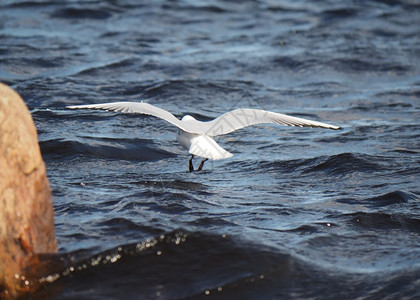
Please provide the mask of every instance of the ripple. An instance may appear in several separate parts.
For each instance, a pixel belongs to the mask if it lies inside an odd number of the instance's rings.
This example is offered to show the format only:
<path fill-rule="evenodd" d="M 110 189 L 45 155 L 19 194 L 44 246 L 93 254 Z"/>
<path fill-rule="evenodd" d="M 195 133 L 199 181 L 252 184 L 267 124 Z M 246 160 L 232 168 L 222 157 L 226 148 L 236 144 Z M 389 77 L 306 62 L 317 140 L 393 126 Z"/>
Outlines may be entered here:
<path fill-rule="evenodd" d="M 112 13 L 107 9 L 93 9 L 85 8 L 67 7 L 69 8 L 58 9 L 53 12 L 50 16 L 53 18 L 70 19 L 90 19 L 103 20 L 107 19 L 112 16 Z"/>

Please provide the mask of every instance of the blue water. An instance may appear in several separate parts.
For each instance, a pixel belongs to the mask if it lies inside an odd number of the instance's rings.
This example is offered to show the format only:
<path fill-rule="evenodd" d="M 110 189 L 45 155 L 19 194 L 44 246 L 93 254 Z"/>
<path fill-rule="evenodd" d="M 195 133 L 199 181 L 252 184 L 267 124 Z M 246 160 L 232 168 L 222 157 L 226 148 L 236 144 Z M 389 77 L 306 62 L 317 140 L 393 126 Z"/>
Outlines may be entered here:
<path fill-rule="evenodd" d="M 22 95 L 31 112 L 38 130 L 40 145 L 54 197 L 56 231 L 62 265 L 52 267 L 48 274 L 38 279 L 44 286 L 31 298 L 70 299 L 162 299 L 211 297 L 225 299 L 291 299 L 412 299 L 420 297 L 420 5 L 411 0 L 357 1 L 221 1 L 27 1 L 7 0 L 0 3 L 0 80 L 10 85 Z M 113 101 L 145 101 L 170 111 L 178 117 L 188 114 L 202 120 L 212 119 L 231 109 L 246 107 L 270 110 L 341 126 L 341 131 L 261 125 L 243 129 L 218 139 L 219 145 L 235 155 L 230 159 L 206 162 L 203 172 L 188 173 L 188 154 L 175 140 L 176 129 L 163 121 L 152 117 L 97 111 L 76 111 L 64 109 L 66 105 L 100 103 Z"/>

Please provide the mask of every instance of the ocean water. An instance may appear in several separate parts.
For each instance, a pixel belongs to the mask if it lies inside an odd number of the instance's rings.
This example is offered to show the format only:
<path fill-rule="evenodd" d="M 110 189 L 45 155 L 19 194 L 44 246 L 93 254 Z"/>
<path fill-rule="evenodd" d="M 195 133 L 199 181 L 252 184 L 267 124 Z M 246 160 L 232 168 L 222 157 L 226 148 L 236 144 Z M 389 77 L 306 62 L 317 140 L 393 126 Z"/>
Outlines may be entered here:
<path fill-rule="evenodd" d="M 205 1 L 122 1 L 33 1 L 5 0 L 0 3 L 0 81 L 9 84 L 21 94 L 32 113 L 54 198 L 55 219 L 60 255 L 49 271 L 34 281 L 42 283 L 41 290 L 26 296 L 33 299 L 180 299 L 188 298 L 245 299 L 417 299 L 420 295 L 420 2 L 413 0 L 353 1 L 273 1 Z M 188 114 L 202 120 L 210 120 L 231 109 L 246 107 L 270 110 L 341 126 L 340 131 L 265 125 L 245 128 L 217 139 L 221 146 L 235 155 L 230 159 L 206 162 L 202 172 L 188 172 L 188 154 L 175 140 L 176 128 L 154 117 L 97 111 L 77 111 L 65 109 L 66 105 L 100 103 L 113 101 L 145 101 L 170 111 L 178 117 Z"/>

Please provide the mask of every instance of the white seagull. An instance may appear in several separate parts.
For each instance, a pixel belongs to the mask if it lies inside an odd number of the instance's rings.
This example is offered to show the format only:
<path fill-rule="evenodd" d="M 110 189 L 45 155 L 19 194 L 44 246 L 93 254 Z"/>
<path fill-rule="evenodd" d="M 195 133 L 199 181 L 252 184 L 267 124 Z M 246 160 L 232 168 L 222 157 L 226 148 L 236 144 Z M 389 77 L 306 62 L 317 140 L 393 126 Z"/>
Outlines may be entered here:
<path fill-rule="evenodd" d="M 328 124 L 268 111 L 258 109 L 240 108 L 226 113 L 213 120 L 205 122 L 199 121 L 190 115 L 186 115 L 180 120 L 171 113 L 165 110 L 144 102 L 113 102 L 109 103 L 86 105 L 66 106 L 70 109 L 98 109 L 126 113 L 136 113 L 154 116 L 162 119 L 178 127 L 177 140 L 191 155 L 189 162 L 189 172 L 194 171 L 192 160 L 195 155 L 204 158 L 196 171 L 202 170 L 205 161 L 209 159 L 216 160 L 228 158 L 234 155 L 219 146 L 213 138 L 213 137 L 226 134 L 245 127 L 257 124 L 268 123 L 279 124 L 289 126 L 326 128 L 337 130 L 341 127 Z"/>

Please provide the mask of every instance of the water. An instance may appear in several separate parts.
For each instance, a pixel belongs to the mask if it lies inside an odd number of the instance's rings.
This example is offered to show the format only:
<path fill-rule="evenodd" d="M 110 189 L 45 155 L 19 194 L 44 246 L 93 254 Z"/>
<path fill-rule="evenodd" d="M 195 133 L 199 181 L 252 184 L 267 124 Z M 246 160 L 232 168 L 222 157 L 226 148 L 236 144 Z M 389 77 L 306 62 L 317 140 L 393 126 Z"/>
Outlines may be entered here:
<path fill-rule="evenodd" d="M 56 231 L 62 264 L 39 280 L 45 285 L 31 298 L 76 299 L 153 299 L 213 297 L 227 299 L 327 298 L 336 299 L 412 299 L 420 297 L 420 122 L 420 4 L 416 1 L 197 1 L 58 1 L 27 1 L 5 0 L 0 5 L 0 80 L 11 85 L 23 96 L 33 116 L 54 197 Z M 203 173 L 188 173 L 188 154 L 175 142 L 175 128 L 161 120 L 149 117 L 94 111 L 72 111 L 64 109 L 66 105 L 139 100 L 147 101 L 172 112 L 179 118 L 188 113 L 201 120 L 209 120 L 231 109 L 242 107 L 262 108 L 342 126 L 342 131 L 266 126 L 250 127 L 219 138 L 220 145 L 235 155 L 230 159 L 206 163 Z"/>

